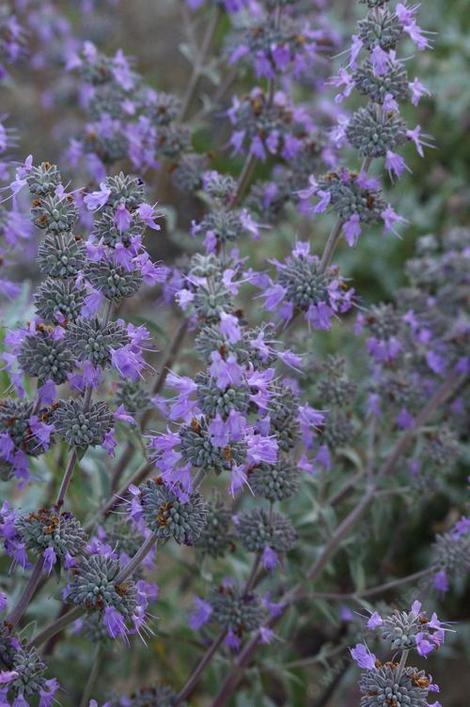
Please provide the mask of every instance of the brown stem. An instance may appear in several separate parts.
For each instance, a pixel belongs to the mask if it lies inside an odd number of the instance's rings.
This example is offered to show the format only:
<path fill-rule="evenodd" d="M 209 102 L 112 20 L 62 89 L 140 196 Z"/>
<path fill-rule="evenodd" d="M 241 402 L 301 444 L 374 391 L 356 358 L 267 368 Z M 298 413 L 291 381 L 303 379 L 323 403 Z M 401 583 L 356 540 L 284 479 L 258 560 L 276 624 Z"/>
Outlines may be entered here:
<path fill-rule="evenodd" d="M 18 624 L 27 608 L 36 590 L 41 578 L 44 561 L 42 556 L 42 554 L 35 564 L 32 572 L 21 596 L 18 602 L 10 614 L 7 619 L 7 623 L 13 628 Z"/>
<path fill-rule="evenodd" d="M 235 208 L 240 202 L 244 194 L 254 169 L 256 162 L 256 157 L 250 152 L 247 157 L 244 164 L 238 180 L 236 190 L 231 202 L 230 207 Z"/>
<path fill-rule="evenodd" d="M 140 467 L 134 473 L 104 504 L 93 518 L 84 525 L 85 530 L 90 531 L 99 518 L 108 516 L 111 511 L 126 500 L 129 494 L 129 488 L 132 484 L 138 486 L 146 477 L 151 469 L 153 468 L 153 464 L 146 462 Z"/>
<path fill-rule="evenodd" d="M 55 505 L 60 510 L 63 505 L 66 494 L 72 478 L 73 474 L 78 458 L 77 451 L 75 447 L 71 452 L 69 456 L 67 464 L 58 494 Z"/>
<path fill-rule="evenodd" d="M 206 667 L 210 662 L 221 644 L 225 637 L 226 633 L 224 630 L 215 638 L 198 664 L 190 676 L 182 689 L 178 694 L 175 704 L 175 707 L 177 707 L 190 696 L 199 681 L 200 676 Z"/>
<path fill-rule="evenodd" d="M 310 599 L 328 599 L 341 601 L 367 598 L 381 594 L 401 586 L 408 583 L 413 582 L 436 572 L 438 568 L 433 566 L 414 573 L 405 577 L 399 578 L 377 586 L 357 592 L 345 593 L 316 592 L 310 593 L 306 591 L 304 596 Z"/>

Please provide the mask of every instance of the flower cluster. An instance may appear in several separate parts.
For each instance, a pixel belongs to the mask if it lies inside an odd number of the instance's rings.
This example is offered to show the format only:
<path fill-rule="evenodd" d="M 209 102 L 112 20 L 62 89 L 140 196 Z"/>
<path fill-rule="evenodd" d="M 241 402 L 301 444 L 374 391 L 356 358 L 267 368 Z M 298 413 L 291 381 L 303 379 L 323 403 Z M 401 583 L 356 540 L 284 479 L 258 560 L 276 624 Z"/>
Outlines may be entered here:
<path fill-rule="evenodd" d="M 367 623 L 367 628 L 372 631 L 378 631 L 394 655 L 401 654 L 399 663 L 393 660 L 383 663 L 362 643 L 357 644 L 351 651 L 351 655 L 360 668 L 364 670 L 359 685 L 361 693 L 361 707 L 373 707 L 388 703 L 392 704 L 429 705 L 428 699 L 439 692 L 439 688 L 425 671 L 406 665 L 409 651 L 414 650 L 421 656 L 426 656 L 441 645 L 444 639 L 446 629 L 434 613 L 428 618 L 419 601 L 415 601 L 408 612 L 395 611 L 383 619 L 377 611 L 373 613 Z M 431 707 L 439 707 L 440 703 L 434 700 Z"/>
<path fill-rule="evenodd" d="M 430 93 L 417 78 L 409 82 L 405 63 L 397 54 L 398 44 L 406 33 L 420 50 L 430 47 L 429 41 L 416 23 L 415 15 L 419 5 L 409 8 L 399 2 L 394 10 L 388 2 L 368 3 L 368 16 L 358 22 L 358 33 L 354 35 L 348 63 L 331 79 L 331 83 L 341 89 L 335 100 L 340 103 L 355 90 L 368 99 L 367 105 L 356 110 L 350 118 L 341 116 L 332 138 L 339 148 L 347 142 L 356 149 L 362 162 L 360 169 L 356 172 L 337 166 L 335 171 L 318 178 L 310 176 L 309 187 L 301 191 L 302 198 L 318 197 L 312 212 L 321 213 L 331 207 L 338 217 L 338 223 L 349 246 L 355 246 L 364 224 L 382 221 L 386 231 L 396 232 L 396 224 L 403 220 L 384 199 L 379 178 L 366 176 L 373 159 L 384 158 L 385 167 L 392 178 L 399 178 L 408 167 L 403 157 L 397 150 L 407 142 L 413 143 L 419 155 L 423 156 L 423 147 L 430 145 L 419 124 L 414 129 L 408 128 L 400 114 L 400 102 L 409 101 L 416 106 L 421 98 Z"/>
<path fill-rule="evenodd" d="M 51 707 L 56 700 L 55 696 L 59 686 L 56 679 L 47 679 L 45 675 L 47 668 L 36 649 L 29 647 L 19 640 L 15 635 L 11 634 L 7 626 L 0 625 L 0 641 L 1 659 L 0 682 L 0 698 L 4 704 L 29 705 L 31 699 L 39 698 L 42 707 Z"/>

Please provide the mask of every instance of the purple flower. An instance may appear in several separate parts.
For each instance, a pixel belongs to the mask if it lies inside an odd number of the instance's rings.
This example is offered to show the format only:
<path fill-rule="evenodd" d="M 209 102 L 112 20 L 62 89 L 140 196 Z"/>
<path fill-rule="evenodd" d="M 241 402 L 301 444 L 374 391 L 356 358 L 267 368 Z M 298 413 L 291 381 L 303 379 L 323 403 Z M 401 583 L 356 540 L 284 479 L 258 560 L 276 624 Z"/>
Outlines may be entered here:
<path fill-rule="evenodd" d="M 236 386 L 241 384 L 242 379 L 242 368 L 238 365 L 234 354 L 230 354 L 225 361 L 219 352 L 212 352 L 210 357 L 212 362 L 209 368 L 210 374 L 216 379 L 216 383 L 219 388 L 223 390 L 227 388 L 230 385 Z"/>
<path fill-rule="evenodd" d="M 350 61 L 347 68 L 355 68 L 357 59 L 360 53 L 363 46 L 362 40 L 360 39 L 358 35 L 352 35 L 352 43 L 350 53 Z"/>
<path fill-rule="evenodd" d="M 230 343 L 237 343 L 241 338 L 241 332 L 238 319 L 236 316 L 222 312 L 220 316 L 220 329 L 223 335 L 227 337 Z"/>
<path fill-rule="evenodd" d="M 358 214 L 354 214 L 349 220 L 344 223 L 343 228 L 344 235 L 347 242 L 350 247 L 356 246 L 359 235 L 361 234 L 360 218 Z"/>
<path fill-rule="evenodd" d="M 240 637 L 233 633 L 233 631 L 229 630 L 225 639 L 224 642 L 229 648 L 236 652 L 240 649 L 241 641 Z"/>
<path fill-rule="evenodd" d="M 326 210 L 331 200 L 331 193 L 327 191 L 318 190 L 316 195 L 320 197 L 320 200 L 313 209 L 313 212 L 317 214 L 322 213 Z"/>
<path fill-rule="evenodd" d="M 420 156 L 424 157 L 423 145 L 427 145 L 423 141 L 421 137 L 421 126 L 417 125 L 413 130 L 407 130 L 406 133 L 407 137 L 414 143 L 417 151 Z"/>
<path fill-rule="evenodd" d="M 95 211 L 103 207 L 107 202 L 111 193 L 111 189 L 107 187 L 105 182 L 100 182 L 100 189 L 89 194 L 85 196 L 83 200 L 89 211 Z"/>
<path fill-rule="evenodd" d="M 244 465 L 234 465 L 231 470 L 231 477 L 229 490 L 233 497 L 246 483 L 248 486 L 247 476 L 246 471 Z"/>
<path fill-rule="evenodd" d="M 127 635 L 127 630 L 124 619 L 120 612 L 113 607 L 108 606 L 104 609 L 103 616 L 103 622 L 107 631 L 109 636 L 114 639 L 115 638 Z"/>
<path fill-rule="evenodd" d="M 374 73 L 377 76 L 381 76 L 387 73 L 391 62 L 390 55 L 385 51 L 377 44 L 374 48 L 371 53 L 371 61 Z"/>
<path fill-rule="evenodd" d="M 123 378 L 129 378 L 134 381 L 138 380 L 145 365 L 142 355 L 134 350 L 132 344 L 128 344 L 118 349 L 111 349 L 111 356 L 112 364 Z"/>
<path fill-rule="evenodd" d="M 52 547 L 48 547 L 44 552 L 43 556 L 44 560 L 43 567 L 48 574 L 50 574 L 54 566 L 57 561 L 57 555 Z"/>
<path fill-rule="evenodd" d="M 4 685 L 14 680 L 19 676 L 18 672 L 14 671 L 1 671 L 0 674 L 0 685 Z"/>
<path fill-rule="evenodd" d="M 269 571 L 274 569 L 279 563 L 279 558 L 277 553 L 270 547 L 266 546 L 263 551 L 261 558 L 262 562 L 264 568 Z"/>
<path fill-rule="evenodd" d="M 160 215 L 152 206 L 146 203 L 142 203 L 138 208 L 138 213 L 141 220 L 150 228 L 157 230 L 161 230 L 160 225 L 156 223 L 155 219 Z"/>
<path fill-rule="evenodd" d="M 446 593 L 449 589 L 449 583 L 447 575 L 444 570 L 440 570 L 433 578 L 433 585 L 438 592 Z"/>
<path fill-rule="evenodd" d="M 431 95 L 430 91 L 420 82 L 418 78 L 416 78 L 411 83 L 410 81 L 409 86 L 411 93 L 411 102 L 415 107 L 419 104 L 421 98 L 426 95 L 429 96 Z"/>
<path fill-rule="evenodd" d="M 431 653 L 436 647 L 436 646 L 433 642 L 429 640 L 429 635 L 421 632 L 416 635 L 416 642 L 417 652 L 423 657 L 425 657 Z"/>
<path fill-rule="evenodd" d="M 39 441 L 43 447 L 47 448 L 49 445 L 51 435 L 54 430 L 54 426 L 45 423 L 40 421 L 37 415 L 35 415 L 30 418 L 29 423 L 31 429 L 34 435 Z"/>
<path fill-rule="evenodd" d="M 398 178 L 402 175 L 405 170 L 409 169 L 406 164 L 402 156 L 389 150 L 386 152 L 385 165 L 391 176 L 393 174 Z"/>
<path fill-rule="evenodd" d="M 389 204 L 386 209 L 382 211 L 381 216 L 384 222 L 386 232 L 387 231 L 391 231 L 396 234 L 397 233 L 394 227 L 396 223 L 403 222 L 406 220 L 398 215 Z"/>
<path fill-rule="evenodd" d="M 275 637 L 275 633 L 270 629 L 266 627 L 262 626 L 259 630 L 260 640 L 260 642 L 264 645 L 270 644 L 274 639 Z"/>
<path fill-rule="evenodd" d="M 211 616 L 213 610 L 211 605 L 209 603 L 198 597 L 195 597 L 193 601 L 195 607 L 194 611 L 190 614 L 189 621 L 189 625 L 194 631 L 198 630 L 208 622 Z"/>
<path fill-rule="evenodd" d="M 3 432 L 5 433 L 0 434 L 0 456 L 5 460 L 10 462 L 13 458 L 13 453 L 15 449 L 14 444 L 10 436 L 7 432 Z"/>
<path fill-rule="evenodd" d="M 286 293 L 286 289 L 279 284 L 274 284 L 265 290 L 262 295 L 265 299 L 265 306 L 268 311 L 272 311 L 275 310 L 285 297 Z"/>
<path fill-rule="evenodd" d="M 53 679 L 47 680 L 44 687 L 40 689 L 39 695 L 40 697 L 39 703 L 39 707 L 50 707 L 56 702 L 55 695 L 59 688 L 59 683 L 54 677 Z"/>
<path fill-rule="evenodd" d="M 377 659 L 375 655 L 371 653 L 367 647 L 364 644 L 358 643 L 354 648 L 350 649 L 351 656 L 360 668 L 368 670 L 371 670 L 375 669 L 375 664 Z"/>
<path fill-rule="evenodd" d="M 331 328 L 331 319 L 334 313 L 330 306 L 323 302 L 319 302 L 318 304 L 311 304 L 308 309 L 306 315 L 306 320 L 315 328 L 321 330 L 327 330 Z"/>
<path fill-rule="evenodd" d="M 117 205 L 114 216 L 114 222 L 120 233 L 127 232 L 132 222 L 132 216 L 126 207 L 124 202 Z"/>
<path fill-rule="evenodd" d="M 378 613 L 377 611 L 374 611 L 369 619 L 367 623 L 367 627 L 372 630 L 376 629 L 377 628 L 383 624 L 383 621 L 381 617 Z"/>
<path fill-rule="evenodd" d="M 277 440 L 272 437 L 265 437 L 258 434 L 253 434 L 247 437 L 247 443 L 248 447 L 247 452 L 250 462 L 254 464 L 260 463 L 275 464 L 277 460 L 278 446 Z"/>

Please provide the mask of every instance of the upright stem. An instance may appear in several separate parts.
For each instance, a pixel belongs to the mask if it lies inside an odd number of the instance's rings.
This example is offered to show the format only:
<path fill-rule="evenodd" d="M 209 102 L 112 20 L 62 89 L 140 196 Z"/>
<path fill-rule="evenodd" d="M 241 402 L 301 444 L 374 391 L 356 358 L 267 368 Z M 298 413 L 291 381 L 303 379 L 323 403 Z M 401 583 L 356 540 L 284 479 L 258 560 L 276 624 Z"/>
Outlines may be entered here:
<path fill-rule="evenodd" d="M 256 157 L 250 152 L 247 156 L 238 180 L 235 193 L 230 204 L 231 208 L 235 208 L 240 202 L 244 194 L 254 169 L 256 162 Z"/>
<path fill-rule="evenodd" d="M 129 488 L 132 484 L 138 486 L 148 474 L 153 465 L 148 462 L 146 462 L 138 468 L 131 478 L 126 481 L 105 503 L 99 510 L 94 518 L 93 518 L 84 525 L 85 530 L 90 531 L 99 518 L 107 516 L 114 508 L 126 500 L 126 498 L 129 493 Z"/>
<path fill-rule="evenodd" d="M 447 380 L 443 383 L 417 417 L 414 429 L 402 435 L 388 456 L 378 473 L 379 478 L 391 473 L 402 454 L 407 450 L 413 439 L 414 433 L 419 427 L 426 423 L 428 419 L 441 404 L 449 399 L 463 381 L 463 377 L 451 372 Z M 358 522 L 374 497 L 374 488 L 370 487 L 359 503 L 341 523 L 328 543 L 320 556 L 313 564 L 307 574 L 307 578 L 311 581 L 317 578 L 329 560 L 340 546 L 342 541 Z M 232 670 L 222 685 L 211 707 L 222 707 L 233 694 L 259 643 L 259 637 L 256 633 L 245 646 Z M 265 625 L 269 628 L 273 627 L 283 616 L 288 607 L 303 597 L 304 591 L 304 584 L 299 584 L 284 595 L 282 599 L 283 609 L 276 617 L 272 617 Z"/>
<path fill-rule="evenodd" d="M 189 697 L 199 681 L 200 676 L 206 667 L 210 662 L 212 658 L 225 638 L 226 632 L 223 631 L 213 640 L 206 652 L 190 676 L 182 689 L 178 694 L 175 704 L 175 707 L 179 706 L 183 700 L 185 700 Z"/>
<path fill-rule="evenodd" d="M 101 646 L 102 645 L 98 644 L 95 651 L 90 673 L 84 690 L 81 699 L 80 703 L 80 707 L 88 707 L 93 688 L 97 677 L 101 661 Z"/>
<path fill-rule="evenodd" d="M 253 563 L 251 571 L 245 586 L 244 591 L 246 593 L 250 592 L 254 587 L 261 559 L 260 553 L 257 553 L 254 563 Z"/>
<path fill-rule="evenodd" d="M 162 389 L 177 357 L 185 338 L 189 325 L 189 321 L 186 319 L 180 323 L 162 366 L 159 374 L 154 384 L 152 391 L 153 395 L 157 395 Z M 142 416 L 141 427 L 144 430 L 152 413 L 148 411 Z"/>
<path fill-rule="evenodd" d="M 41 555 L 36 562 L 26 585 L 18 602 L 8 617 L 7 622 L 13 628 L 18 624 L 27 608 L 33 596 L 41 578 L 43 565 L 44 561 L 42 555 Z"/>
<path fill-rule="evenodd" d="M 404 670 L 406 666 L 407 659 L 409 654 L 409 650 L 404 650 L 402 653 L 397 673 L 396 681 L 398 684 L 400 680 Z"/>
<path fill-rule="evenodd" d="M 344 222 L 339 218 L 331 231 L 321 257 L 320 266 L 320 271 L 323 272 L 330 265 L 343 228 Z M 367 172 L 371 164 L 372 160 L 371 158 L 364 158 L 361 168 L 361 172 Z"/>
<path fill-rule="evenodd" d="M 321 272 L 325 271 L 330 264 L 340 236 L 342 231 L 343 225 L 343 221 L 339 218 L 331 231 L 321 257 L 320 266 L 320 270 Z"/>
<path fill-rule="evenodd" d="M 358 504 L 339 525 L 318 559 L 312 565 L 307 574 L 307 578 L 311 581 L 315 580 L 333 555 L 339 547 L 343 540 L 349 533 L 356 524 L 368 507 L 373 499 L 375 494 L 375 488 L 371 486 L 363 496 Z"/>
<path fill-rule="evenodd" d="M 224 630 L 219 636 L 215 638 L 198 664 L 180 692 L 177 698 L 176 707 L 191 694 L 197 684 L 202 673 L 206 667 L 210 662 L 227 634 Z M 244 590 L 247 594 L 254 586 L 260 561 L 260 554 L 258 553 L 255 558 L 246 584 Z"/>
<path fill-rule="evenodd" d="M 76 463 L 78 459 L 77 451 L 74 447 L 69 456 L 67 464 L 58 494 L 55 506 L 60 510 L 64 502 L 65 496 L 69 487 Z"/>
<path fill-rule="evenodd" d="M 144 542 L 139 549 L 117 576 L 115 582 L 116 584 L 120 584 L 130 577 L 148 554 L 156 542 L 156 536 L 153 532 Z"/>

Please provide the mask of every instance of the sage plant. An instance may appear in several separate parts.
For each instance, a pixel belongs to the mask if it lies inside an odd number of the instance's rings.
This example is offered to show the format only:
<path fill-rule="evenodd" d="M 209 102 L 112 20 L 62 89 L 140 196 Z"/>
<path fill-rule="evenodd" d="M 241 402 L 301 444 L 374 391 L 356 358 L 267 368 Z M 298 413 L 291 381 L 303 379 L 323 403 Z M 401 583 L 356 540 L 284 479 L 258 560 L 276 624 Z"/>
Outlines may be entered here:
<path fill-rule="evenodd" d="M 426 667 L 428 656 L 459 640 L 453 621 L 440 620 L 453 605 L 446 598 L 463 592 L 470 567 L 470 521 L 466 513 L 460 464 L 468 421 L 468 266 L 470 231 L 463 226 L 419 238 L 399 285 L 386 302 L 368 302 L 341 262 L 345 247 L 361 249 L 362 233 L 379 225 L 376 239 L 406 237 L 410 220 L 399 214 L 397 182 L 411 168 L 401 151 L 410 144 L 424 160 L 433 139 L 404 118 L 431 94 L 410 69 L 410 46 L 420 52 L 431 48 L 430 34 L 417 25 L 418 7 L 381 0 L 360 0 L 361 17 L 348 48 L 323 0 L 232 0 L 182 3 L 192 68 L 186 90 L 162 91 L 120 48 L 110 56 L 67 17 L 67 4 L 18 0 L 15 10 L 29 32 L 22 32 L 12 8 L 0 18 L 1 61 L 11 63 L 31 53 L 37 73 L 51 76 L 59 63 L 77 111 L 73 129 L 57 117 L 63 164 L 15 156 L 16 133 L 0 126 L 3 183 L 0 225 L 4 262 L 13 272 L 0 281 L 0 292 L 11 300 L 3 346 L 5 395 L 0 402 L 0 447 L 2 570 L 0 590 L 0 702 L 15 707 L 60 704 L 115 707 L 247 704 L 311 705 L 310 663 L 317 664 L 315 705 L 322 706 L 338 691 L 341 705 L 436 707 L 439 688 Z M 420 555 L 399 563 L 417 520 L 438 497 L 450 511 L 432 529 Z M 25 240 L 31 245 L 22 258 L 36 281 L 26 317 L 13 307 L 22 292 L 13 279 Z M 48 102 L 58 100 L 59 84 L 45 87 Z M 323 243 L 321 213 L 334 224 Z M 92 2 L 83 3 L 88 18 L 101 10 Z M 210 134 L 210 148 L 200 148 L 201 134 Z"/>

